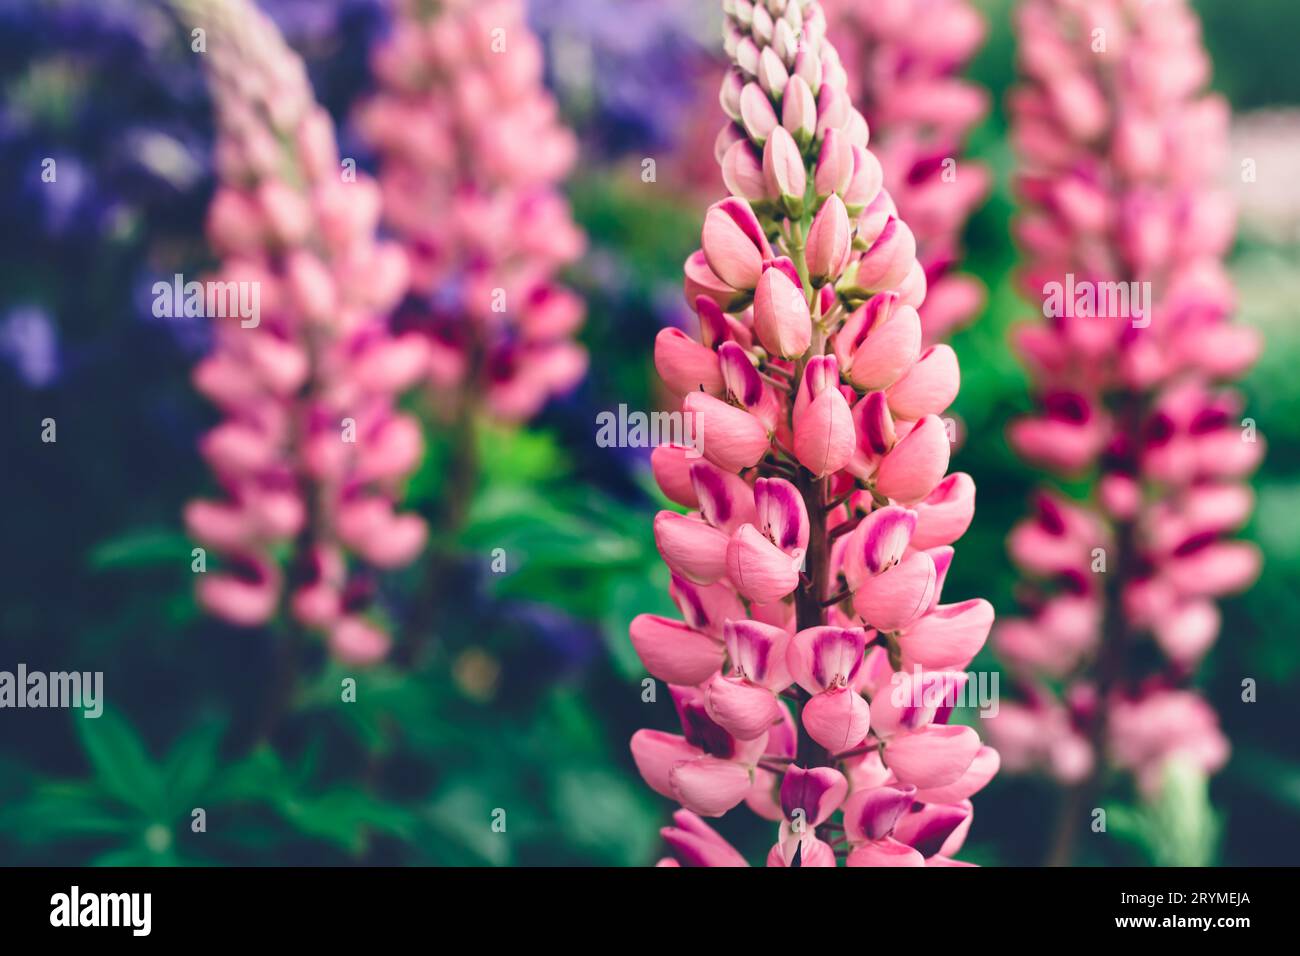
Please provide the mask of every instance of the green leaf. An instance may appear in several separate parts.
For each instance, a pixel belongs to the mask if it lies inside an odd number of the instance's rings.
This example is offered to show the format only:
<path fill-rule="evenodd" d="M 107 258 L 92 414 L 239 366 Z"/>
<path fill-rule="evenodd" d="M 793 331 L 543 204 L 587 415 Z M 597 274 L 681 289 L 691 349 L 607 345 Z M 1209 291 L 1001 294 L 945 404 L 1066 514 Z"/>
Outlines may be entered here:
<path fill-rule="evenodd" d="M 88 564 L 92 570 L 126 569 L 172 565 L 188 568 L 191 557 L 192 544 L 185 535 L 170 529 L 139 529 L 101 543 L 92 548 L 88 556 Z"/>
<path fill-rule="evenodd" d="M 161 858 L 144 847 L 127 847 L 111 850 L 96 857 L 90 862 L 90 866 L 97 867 L 117 868 L 122 867 L 149 867 L 163 865 L 174 865 L 174 858 Z"/>
<path fill-rule="evenodd" d="M 218 766 L 219 748 L 227 726 L 226 718 L 222 717 L 196 724 L 174 744 L 165 764 L 165 790 L 169 808 L 176 814 L 187 814 L 195 805 L 203 789 L 212 778 Z"/>
<path fill-rule="evenodd" d="M 497 807 L 475 783 L 468 780 L 452 780 L 440 789 L 436 800 L 427 809 L 425 817 L 441 839 L 468 851 L 481 862 L 499 866 L 508 865 L 511 857 L 511 848 L 508 815 L 506 819 L 506 832 L 495 832 L 492 828 L 492 813 Z"/>
<path fill-rule="evenodd" d="M 277 754 L 268 745 L 262 745 L 241 760 L 225 766 L 212 782 L 210 801 L 215 804 L 238 803 L 273 803 L 285 797 L 290 791 L 289 779 L 286 769 Z"/>
<path fill-rule="evenodd" d="M 163 783 L 161 774 L 150 758 L 143 743 L 126 721 L 114 710 L 106 707 L 99 718 L 91 719 L 77 717 L 74 721 L 84 749 L 97 779 L 103 786 L 106 793 L 126 805 L 151 815 L 159 814 L 163 803 Z"/>
<path fill-rule="evenodd" d="M 646 791 L 624 777 L 604 770 L 566 771 L 556 779 L 552 796 L 554 811 L 564 830 L 568 843 L 597 854 L 610 865 L 626 866 L 643 865 L 649 862 L 658 838 L 657 831 L 661 822 L 659 813 L 646 796 Z"/>
<path fill-rule="evenodd" d="M 359 853 L 365 846 L 365 830 L 369 828 L 408 839 L 415 825 L 414 816 L 401 807 L 383 802 L 362 791 L 350 788 L 341 788 L 319 795 L 294 795 L 278 803 L 275 810 L 289 823 L 303 833 L 336 845 L 352 853 Z"/>
<path fill-rule="evenodd" d="M 95 786 L 84 783 L 51 782 L 41 785 L 26 798 L 0 809 L 0 829 L 23 844 L 36 845 L 74 839 L 116 836 L 138 830 L 140 817 L 124 813 L 123 807 L 105 802 Z"/>
<path fill-rule="evenodd" d="M 1271 799 L 1282 806 L 1296 813 L 1300 813 L 1300 768 L 1291 762 L 1260 751 L 1246 751 L 1234 756 L 1229 771 L 1249 785 L 1261 795 Z"/>
<path fill-rule="evenodd" d="M 643 574 L 617 576 L 611 584 L 605 604 L 605 612 L 601 620 L 601 633 L 613 663 L 618 673 L 629 680 L 638 681 L 646 677 L 645 667 L 632 645 L 628 630 L 632 619 L 641 613 L 655 613 L 672 616 L 673 606 L 668 595 L 668 570 L 661 564 L 656 564 Z"/>
<path fill-rule="evenodd" d="M 476 430 L 476 446 L 482 475 L 485 482 L 518 485 L 530 485 L 557 478 L 566 470 L 563 452 L 552 434 L 536 430 L 514 429 L 479 421 Z"/>

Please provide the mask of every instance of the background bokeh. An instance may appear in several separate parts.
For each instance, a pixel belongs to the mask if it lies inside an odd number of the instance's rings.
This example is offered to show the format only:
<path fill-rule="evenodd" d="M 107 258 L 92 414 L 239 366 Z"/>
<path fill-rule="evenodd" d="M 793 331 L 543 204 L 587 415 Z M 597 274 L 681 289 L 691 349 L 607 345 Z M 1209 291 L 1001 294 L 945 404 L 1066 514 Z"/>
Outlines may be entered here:
<path fill-rule="evenodd" d="M 339 704 L 340 667 L 312 648 L 300 663 L 293 705 L 269 740 L 260 732 L 275 670 L 273 630 L 233 630 L 198 611 L 180 508 L 209 482 L 195 445 L 216 414 L 189 386 L 189 371 L 210 340 L 203 320 L 152 318 L 151 283 L 210 265 L 201 225 L 212 188 L 210 109 L 199 65 L 172 16 L 146 0 L 0 0 L 0 497 L 4 511 L 0 587 L 0 669 L 103 671 L 108 711 L 98 722 L 64 711 L 0 711 L 0 863 L 649 864 L 670 806 L 641 784 L 625 747 L 637 726 L 671 727 L 671 702 L 643 700 L 643 672 L 625 634 L 634 613 L 671 609 L 649 525 L 658 504 L 645 450 L 597 447 L 595 417 L 601 409 L 655 407 L 651 344 L 660 326 L 684 321 L 680 264 L 697 242 L 703 206 L 721 191 L 710 148 L 718 121 L 712 6 L 693 0 L 535 0 L 530 15 L 548 50 L 548 79 L 583 146 L 568 195 L 592 246 L 568 278 L 588 301 L 589 377 L 524 431 L 482 425 L 467 519 L 456 536 L 383 585 L 399 638 L 429 647 L 416 666 L 385 666 L 358 674 L 357 703 Z M 1300 847 L 1300 747 L 1293 729 L 1300 682 L 1300 329 L 1300 75 L 1294 54 L 1300 7 L 1289 0 L 1197 0 L 1219 88 L 1237 112 L 1233 157 L 1257 160 L 1255 183 L 1226 168 L 1243 208 L 1233 263 L 1244 321 L 1263 330 L 1268 347 L 1243 388 L 1270 453 L 1255 482 L 1259 506 L 1247 534 L 1265 550 L 1264 576 L 1248 594 L 1226 601 L 1224 630 L 1200 677 L 1234 747 L 1231 763 L 1211 782 L 1208 805 L 1194 792 L 1141 808 L 1121 789 L 1110 794 L 1111 832 L 1081 847 L 1083 863 L 1174 862 L 1180 847 L 1204 839 L 1204 859 L 1229 864 L 1294 864 Z M 1007 326 L 1032 312 L 1012 288 L 1010 154 L 1001 104 L 1014 73 L 1009 0 L 979 0 L 991 30 L 969 74 L 993 93 L 994 111 L 972 136 L 970 152 L 993 169 L 997 187 L 967 228 L 968 266 L 991 290 L 986 311 L 954 340 L 964 371 L 957 411 L 967 430 L 954 466 L 975 476 L 980 504 L 945 591 L 1012 610 L 1015 576 L 1002 542 L 1036 481 L 1006 446 L 1003 425 L 1029 404 L 1023 375 L 1004 341 Z M 260 0 L 308 64 L 317 95 L 341 125 L 343 154 L 371 163 L 347 125 L 354 103 L 370 89 L 365 56 L 387 21 L 381 0 Z M 1046 783 L 1000 776 L 981 796 L 964 857 L 986 865 L 1039 862 L 1055 806 Z M 427 459 L 409 486 L 409 500 L 428 512 L 449 495 L 449 441 L 431 427 Z M 737 812 L 720 829 L 755 860 L 771 845 L 771 824 Z M 40 442 L 41 419 L 57 420 L 58 442 Z M 40 181 L 44 158 L 57 159 L 58 184 Z M 192 808 L 207 810 L 207 833 L 191 832 Z M 1241 702 L 1242 679 L 1258 682 L 1258 701 Z M 433 576 L 439 600 L 416 608 Z M 507 811 L 506 833 L 491 828 L 495 809 Z M 505 574 L 490 567 L 495 548 L 506 553 Z M 657 162 L 654 182 L 642 178 L 645 158 Z"/>

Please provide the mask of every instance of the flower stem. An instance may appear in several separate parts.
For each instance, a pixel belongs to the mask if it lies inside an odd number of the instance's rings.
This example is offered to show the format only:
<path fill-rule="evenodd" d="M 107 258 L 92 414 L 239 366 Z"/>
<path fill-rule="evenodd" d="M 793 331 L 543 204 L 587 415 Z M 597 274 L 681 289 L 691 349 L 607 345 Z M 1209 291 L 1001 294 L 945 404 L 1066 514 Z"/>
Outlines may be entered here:
<path fill-rule="evenodd" d="M 1070 866 L 1075 854 L 1078 834 L 1084 824 L 1088 809 L 1099 794 L 1107 767 L 1105 756 L 1108 727 L 1109 700 L 1122 681 L 1128 642 L 1128 624 L 1122 602 L 1128 579 L 1132 572 L 1132 554 L 1135 541 L 1135 528 L 1127 522 L 1116 527 L 1114 568 L 1107 575 L 1105 586 L 1105 608 L 1102 631 L 1102 640 L 1096 671 L 1096 699 L 1087 727 L 1089 742 L 1093 756 L 1093 768 L 1087 778 L 1068 790 L 1062 798 L 1045 866 Z"/>

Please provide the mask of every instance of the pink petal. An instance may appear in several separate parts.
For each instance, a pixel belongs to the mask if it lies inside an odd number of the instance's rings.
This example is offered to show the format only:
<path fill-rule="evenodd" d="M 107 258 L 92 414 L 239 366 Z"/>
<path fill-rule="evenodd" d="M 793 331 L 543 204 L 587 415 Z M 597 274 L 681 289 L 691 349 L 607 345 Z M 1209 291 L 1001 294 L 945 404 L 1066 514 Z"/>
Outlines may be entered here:
<path fill-rule="evenodd" d="M 691 465 L 690 472 L 693 488 L 700 503 L 700 512 L 708 523 L 730 534 L 743 524 L 755 521 L 754 493 L 749 484 L 739 476 L 722 470 L 706 461 L 697 461 Z"/>
<path fill-rule="evenodd" d="M 629 630 L 633 646 L 648 672 L 654 677 L 669 683 L 692 685 L 704 682 L 721 668 L 723 660 L 723 646 L 719 641 L 693 630 L 685 624 L 655 615 L 641 614 L 632 620 Z"/>
<path fill-rule="evenodd" d="M 979 737 L 972 728 L 958 725 L 944 726 L 929 725 L 917 731 L 892 738 L 886 745 L 885 761 L 900 782 L 916 786 L 919 790 L 943 787 L 958 781 L 971 765 L 980 749 Z"/>
<path fill-rule="evenodd" d="M 845 628 L 833 626 L 819 626 L 799 631 L 790 642 L 787 649 L 787 666 L 791 675 L 798 684 L 810 693 L 815 694 L 831 688 L 852 685 L 862 664 L 866 635 L 862 628 Z"/>
<path fill-rule="evenodd" d="M 705 687 L 705 700 L 708 713 L 716 723 L 739 740 L 753 740 L 765 734 L 773 725 L 781 720 L 781 710 L 776 698 L 771 691 L 741 678 L 724 677 L 719 674 Z"/>
<path fill-rule="evenodd" d="M 916 850 L 891 838 L 881 841 L 867 843 L 851 851 L 846 861 L 846 866 L 853 867 L 923 867 L 926 861 Z"/>
<path fill-rule="evenodd" d="M 821 392 L 795 420 L 794 449 L 797 459 L 816 476 L 821 477 L 844 468 L 852 458 L 856 447 L 857 434 L 851 410 L 846 399 L 838 389 L 829 388 Z"/>
<path fill-rule="evenodd" d="M 634 762 L 646 783 L 655 791 L 671 799 L 676 798 L 671 786 L 670 775 L 674 765 L 701 756 L 701 751 L 687 742 L 685 738 L 655 730 L 643 729 L 637 731 L 631 739 L 630 747 Z"/>
<path fill-rule="evenodd" d="M 744 410 L 736 408 L 706 393 L 697 391 L 686 396 L 683 403 L 684 411 L 694 417 L 694 425 L 706 458 L 726 471 L 734 473 L 757 464 L 768 450 L 770 443 L 767 431 L 756 418 Z"/>
<path fill-rule="evenodd" d="M 744 524 L 732 536 L 724 553 L 728 577 L 742 595 L 761 604 L 767 604 L 779 600 L 792 592 L 799 584 L 799 560 L 787 554 L 773 544 L 751 524 Z"/>
<path fill-rule="evenodd" d="M 816 694 L 804 704 L 801 716 L 801 722 L 811 738 L 834 754 L 851 749 L 860 743 L 866 735 L 870 726 L 870 708 L 866 700 L 851 688 L 841 688 Z"/>
<path fill-rule="evenodd" d="M 914 802 L 915 788 L 886 786 L 859 790 L 852 794 L 844 805 L 844 829 L 851 843 L 883 840 L 891 835 L 899 818 L 911 808 Z"/>
<path fill-rule="evenodd" d="M 758 529 L 780 549 L 788 554 L 806 550 L 809 538 L 809 523 L 806 505 L 802 496 L 793 484 L 782 478 L 758 478 L 754 484 L 753 493 Z"/>
<path fill-rule="evenodd" d="M 848 793 L 848 781 L 839 771 L 829 767 L 816 767 L 808 769 L 793 765 L 786 770 L 780 790 L 781 805 L 785 818 L 793 821 L 796 810 L 803 810 L 803 821 L 806 826 L 815 827 L 824 822 L 843 802 Z"/>
<path fill-rule="evenodd" d="M 903 504 L 910 504 L 925 498 L 936 488 L 947 469 L 950 455 L 950 443 L 943 422 L 934 415 L 921 419 L 902 441 L 884 457 L 877 471 L 876 490 L 882 495 Z"/>
<path fill-rule="evenodd" d="M 895 838 L 913 847 L 925 858 L 939 854 L 950 855 L 959 851 L 972 817 L 970 803 L 963 805 L 925 805 L 919 812 L 908 814 L 899 821 L 895 829 Z"/>
<path fill-rule="evenodd" d="M 651 468 L 657 484 L 666 496 L 676 503 L 689 508 L 699 508 L 699 503 L 691 480 L 690 471 L 691 464 L 699 458 L 688 457 L 695 455 L 694 451 L 680 445 L 660 444 L 651 451 Z"/>
<path fill-rule="evenodd" d="M 918 420 L 928 414 L 942 414 L 956 397 L 960 386 L 960 373 L 955 352 L 947 344 L 938 344 L 927 350 L 900 381 L 896 382 L 888 391 L 889 405 L 895 416 L 908 420 Z"/>
<path fill-rule="evenodd" d="M 930 804 L 955 804 L 967 799 L 980 790 L 996 775 L 1001 763 L 999 753 L 993 748 L 987 745 L 981 747 L 972 763 L 958 780 L 946 786 L 917 791 L 916 797 L 919 802 Z"/>
<path fill-rule="evenodd" d="M 970 476 L 964 473 L 953 473 L 938 484 L 932 492 L 914 506 L 917 516 L 917 524 L 912 543 L 914 547 L 925 550 L 941 545 L 949 544 L 961 537 L 969 526 L 973 517 L 975 505 L 975 485 Z"/>
<path fill-rule="evenodd" d="M 723 381 L 716 353 L 677 328 L 664 328 L 655 336 L 654 357 L 656 370 L 672 392 L 680 397 L 700 389 L 714 395 L 720 395 L 723 390 Z"/>
<path fill-rule="evenodd" d="M 853 608 L 868 625 L 882 631 L 894 631 L 902 629 L 915 620 L 928 609 L 934 596 L 936 584 L 936 570 L 932 559 L 926 552 L 914 552 L 896 566 L 861 582 L 853 597 Z"/>
<path fill-rule="evenodd" d="M 752 620 L 727 620 L 724 626 L 724 639 L 733 674 L 777 692 L 785 689 L 791 682 L 786 663 L 786 654 L 791 635 L 782 628 Z"/>
<path fill-rule="evenodd" d="M 673 814 L 674 826 L 661 829 L 660 833 L 676 858 L 683 866 L 698 867 L 743 867 L 748 865 L 742 856 L 720 835 L 690 810 L 680 810 Z"/>
<path fill-rule="evenodd" d="M 667 511 L 660 511 L 654 521 L 654 535 L 658 550 L 671 569 L 689 580 L 699 584 L 712 584 L 726 573 L 727 566 L 726 559 L 728 540 L 726 533 L 712 526 L 703 520 Z"/>
<path fill-rule="evenodd" d="M 811 341 L 812 327 L 808 303 L 803 291 L 779 268 L 769 268 L 764 270 L 755 290 L 754 303 L 754 327 L 760 341 L 768 352 L 784 358 L 796 358 L 808 350 Z"/>
<path fill-rule="evenodd" d="M 984 599 L 973 599 L 959 604 L 940 605 L 908 627 L 901 640 L 904 667 L 909 668 L 914 664 L 931 670 L 964 669 L 984 644 L 992 626 L 994 615 L 992 606 Z"/>
<path fill-rule="evenodd" d="M 706 817 L 720 817 L 741 802 L 751 786 L 751 777 L 747 768 L 738 763 L 709 756 L 677 763 L 670 772 L 670 780 L 674 795 L 686 808 Z"/>
<path fill-rule="evenodd" d="M 905 375 L 915 364 L 920 354 L 922 330 L 919 314 L 909 306 L 898 306 L 882 317 L 877 318 L 878 325 L 868 327 L 860 344 L 855 344 L 846 367 L 846 375 L 853 384 L 864 390 L 876 390 L 888 388 Z M 869 302 L 858 310 L 864 321 L 872 315 Z M 849 328 L 847 324 L 840 334 L 844 335 Z"/>

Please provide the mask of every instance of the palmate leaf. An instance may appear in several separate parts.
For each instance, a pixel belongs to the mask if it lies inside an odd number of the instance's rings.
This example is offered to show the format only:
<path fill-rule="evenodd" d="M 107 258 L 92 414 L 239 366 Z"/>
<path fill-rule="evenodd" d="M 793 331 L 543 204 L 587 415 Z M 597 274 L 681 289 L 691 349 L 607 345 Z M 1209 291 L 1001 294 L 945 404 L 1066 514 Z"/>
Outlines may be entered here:
<path fill-rule="evenodd" d="M 263 805 L 299 833 L 356 854 L 364 848 L 366 829 L 373 830 L 408 839 L 415 826 L 414 815 L 400 807 L 376 798 L 358 788 L 346 786 L 320 791 L 313 790 L 312 779 L 319 770 L 321 741 L 312 741 L 294 766 L 288 766 L 270 746 L 263 745 L 242 759 L 220 769 L 203 795 L 210 805 Z M 215 752 L 215 742 L 221 736 L 216 730 L 194 733 L 204 742 L 190 745 L 195 751 Z"/>
<path fill-rule="evenodd" d="M 382 801 L 359 789 L 342 787 L 319 794 L 287 794 L 272 804 L 272 809 L 283 819 L 301 833 L 335 845 L 348 852 L 357 853 L 364 849 L 367 829 L 382 832 L 408 840 L 416 827 L 415 815 L 399 806 Z"/>
<path fill-rule="evenodd" d="M 116 802 L 106 802 L 93 783 L 56 781 L 40 784 L 30 794 L 0 809 L 0 828 L 11 838 L 22 844 L 35 846 L 69 840 L 103 837 L 119 837 L 140 830 L 141 816 L 132 809 Z"/>
<path fill-rule="evenodd" d="M 292 788 L 289 774 L 279 756 L 268 746 L 262 745 L 241 759 L 222 768 L 212 781 L 208 791 L 208 801 L 213 804 L 271 803 L 291 792 Z"/>
<path fill-rule="evenodd" d="M 423 741 L 428 746 L 463 748 L 474 743 L 462 721 L 441 712 L 449 698 L 457 692 L 445 673 L 430 668 L 410 675 L 383 665 L 360 670 L 332 661 L 311 683 L 305 686 L 299 698 L 299 710 L 335 720 L 369 752 L 380 755 L 388 753 L 400 740 Z M 346 677 L 357 681 L 357 700 L 339 707 L 341 680 Z"/>
<path fill-rule="evenodd" d="M 149 816 L 163 815 L 165 801 L 163 775 L 150 758 L 144 744 L 127 722 L 113 709 L 106 707 L 99 718 L 87 719 L 77 715 L 73 720 L 96 779 L 108 796 Z"/>
<path fill-rule="evenodd" d="M 167 757 L 164 767 L 164 784 L 168 808 L 175 814 L 187 814 L 197 803 L 204 789 L 214 776 L 218 766 L 220 745 L 227 727 L 227 718 L 221 717 L 197 723 L 176 741 Z"/>

